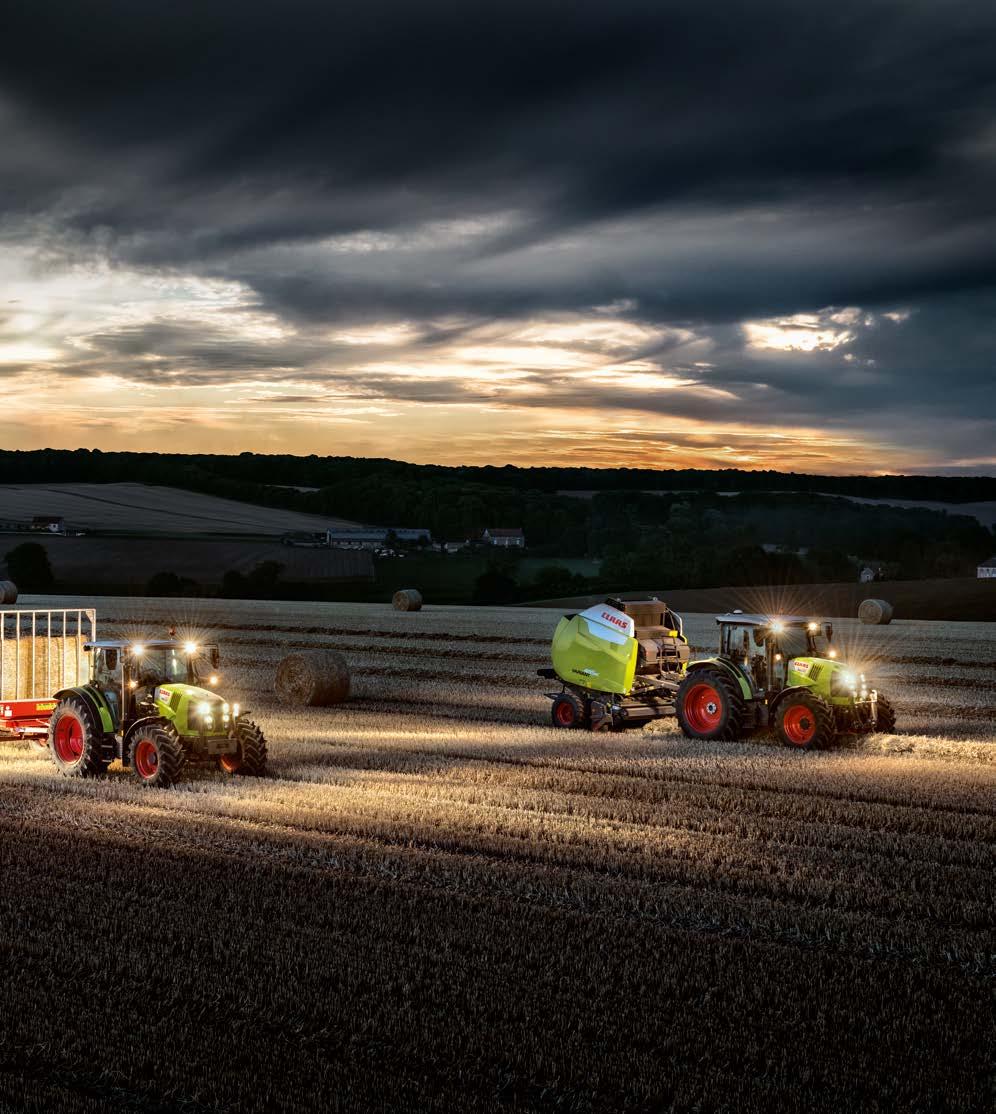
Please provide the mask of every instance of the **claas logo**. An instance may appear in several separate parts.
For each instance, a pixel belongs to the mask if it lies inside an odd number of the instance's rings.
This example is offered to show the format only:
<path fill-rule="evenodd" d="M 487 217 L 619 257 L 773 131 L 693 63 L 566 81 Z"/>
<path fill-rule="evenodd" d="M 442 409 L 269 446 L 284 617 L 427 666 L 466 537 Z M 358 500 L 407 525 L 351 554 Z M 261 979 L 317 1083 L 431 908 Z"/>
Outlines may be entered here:
<path fill-rule="evenodd" d="M 622 619 L 608 612 L 603 612 L 601 617 L 607 621 L 617 626 L 626 629 L 628 624 L 625 619 Z"/>

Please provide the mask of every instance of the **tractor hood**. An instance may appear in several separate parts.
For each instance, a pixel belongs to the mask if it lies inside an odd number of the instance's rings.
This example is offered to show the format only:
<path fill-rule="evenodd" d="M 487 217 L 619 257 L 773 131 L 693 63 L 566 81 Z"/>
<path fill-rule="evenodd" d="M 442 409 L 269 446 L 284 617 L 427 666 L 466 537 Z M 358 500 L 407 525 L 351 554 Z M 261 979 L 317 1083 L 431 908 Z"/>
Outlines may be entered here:
<path fill-rule="evenodd" d="M 228 731 L 240 713 L 239 705 L 229 705 L 215 692 L 188 684 L 171 682 L 157 687 L 155 691 L 155 700 L 159 713 L 172 722 L 180 733 L 184 735 L 223 733 Z"/>
<path fill-rule="evenodd" d="M 213 709 L 216 705 L 220 708 L 224 702 L 216 692 L 184 683 L 171 682 L 157 687 L 155 693 L 155 699 L 157 703 L 176 709 L 185 701 L 195 701 L 201 703 L 207 703 Z"/>
<path fill-rule="evenodd" d="M 792 658 L 788 663 L 788 685 L 805 685 L 835 695 L 841 695 L 866 689 L 867 685 L 864 675 L 841 661 L 834 659 L 815 657 Z"/>

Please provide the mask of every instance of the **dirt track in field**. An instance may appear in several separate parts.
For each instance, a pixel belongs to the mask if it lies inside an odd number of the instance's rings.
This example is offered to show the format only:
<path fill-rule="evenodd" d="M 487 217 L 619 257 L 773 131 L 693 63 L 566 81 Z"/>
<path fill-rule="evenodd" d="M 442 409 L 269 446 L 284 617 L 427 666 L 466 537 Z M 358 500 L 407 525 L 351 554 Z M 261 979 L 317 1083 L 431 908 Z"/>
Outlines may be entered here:
<path fill-rule="evenodd" d="M 254 782 L 204 772 L 170 793 L 144 792 L 121 770 L 96 783 L 67 782 L 21 745 L 0 745 L 0 938 L 5 976 L 0 986 L 0 1110 L 345 1111 L 985 1110 L 991 1064 L 996 753 L 994 695 L 985 680 L 995 641 L 985 626 L 842 631 L 895 697 L 906 733 L 849 741 L 833 752 L 798 755 L 763 740 L 707 745 L 682 739 L 668 720 L 616 737 L 548 729 L 544 682 L 532 675 L 555 615 L 448 608 L 401 616 L 382 608 L 326 605 L 224 605 L 190 601 L 185 621 L 231 647 L 227 680 L 271 738 L 271 776 Z M 282 709 L 272 693 L 273 665 L 286 645 L 337 645 L 353 663 L 355 700 L 340 709 Z M 105 634 L 167 619 L 167 601 L 112 602 L 97 610 Z M 978 677 L 962 681 L 940 658 L 975 663 Z M 689 617 L 693 641 L 708 646 L 710 620 Z"/>

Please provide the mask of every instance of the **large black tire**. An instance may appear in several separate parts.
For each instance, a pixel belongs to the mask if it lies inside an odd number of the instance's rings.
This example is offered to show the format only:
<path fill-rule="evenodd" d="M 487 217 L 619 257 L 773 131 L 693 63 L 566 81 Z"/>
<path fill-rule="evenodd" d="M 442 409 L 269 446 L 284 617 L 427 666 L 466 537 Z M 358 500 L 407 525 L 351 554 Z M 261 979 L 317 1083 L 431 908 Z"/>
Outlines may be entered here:
<path fill-rule="evenodd" d="M 577 729 L 585 726 L 585 716 L 581 701 L 570 692 L 561 692 L 553 701 L 551 709 L 551 720 L 554 727 L 562 729 Z"/>
<path fill-rule="evenodd" d="M 129 741 L 129 754 L 132 771 L 144 787 L 170 789 L 180 777 L 186 761 L 186 756 L 181 742 L 174 728 L 166 722 L 153 722 L 136 728 Z"/>
<path fill-rule="evenodd" d="M 743 737 L 749 733 L 745 727 L 746 715 L 746 702 L 738 684 L 732 677 L 715 668 L 702 668 L 689 673 L 680 684 L 675 701 L 677 719 L 684 734 L 689 738 L 730 741 Z"/>
<path fill-rule="evenodd" d="M 829 747 L 833 742 L 836 735 L 836 726 L 832 707 L 819 697 L 809 692 L 788 694 L 778 705 L 776 715 L 776 727 L 778 736 L 783 744 L 794 749 L 811 750 Z"/>
<path fill-rule="evenodd" d="M 896 728 L 896 715 L 894 707 L 888 699 L 880 694 L 878 694 L 877 701 L 877 718 L 875 730 L 882 733 L 894 733 Z"/>
<path fill-rule="evenodd" d="M 265 738 L 260 728 L 253 721 L 241 720 L 236 724 L 236 736 L 238 743 L 237 752 L 219 757 L 218 762 L 219 769 L 227 773 L 248 776 L 261 776 L 265 773 L 267 761 L 267 748 Z"/>
<path fill-rule="evenodd" d="M 75 695 L 63 698 L 53 711 L 49 722 L 48 749 L 57 768 L 63 775 L 71 777 L 91 777 L 106 773 L 108 763 L 103 753 L 103 734 L 99 716 L 89 702 L 82 696 Z"/>

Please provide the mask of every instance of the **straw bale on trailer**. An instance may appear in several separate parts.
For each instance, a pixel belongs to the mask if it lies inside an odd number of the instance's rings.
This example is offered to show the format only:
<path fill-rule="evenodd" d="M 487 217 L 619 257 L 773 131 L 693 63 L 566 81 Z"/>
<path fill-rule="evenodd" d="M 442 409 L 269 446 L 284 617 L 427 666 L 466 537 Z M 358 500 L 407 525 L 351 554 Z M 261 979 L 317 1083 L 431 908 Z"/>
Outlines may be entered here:
<path fill-rule="evenodd" d="M 423 598 L 421 594 L 417 589 L 410 588 L 396 591 L 393 597 L 393 605 L 394 609 L 405 612 L 412 611 L 418 611 L 422 608 Z"/>
<path fill-rule="evenodd" d="M 892 605 L 887 601 L 876 599 L 866 599 L 859 605 L 858 616 L 862 623 L 870 625 L 887 625 L 891 622 L 893 615 Z"/>
<path fill-rule="evenodd" d="M 16 584 L 9 580 L 0 580 L 0 604 L 12 604 L 17 602 L 18 596 L 18 590 Z"/>
<path fill-rule="evenodd" d="M 276 693 L 284 703 L 302 706 L 324 706 L 342 702 L 348 699 L 350 691 L 350 675 L 347 663 L 343 655 L 335 651 L 323 649 L 294 652 L 284 657 L 278 665 L 275 682 Z"/>
<path fill-rule="evenodd" d="M 21 636 L 19 644 L 12 638 L 4 638 L 0 658 L 0 699 L 9 700 L 45 697 L 60 689 L 85 684 L 89 678 L 89 658 L 83 651 L 84 637 L 73 635 L 45 637 Z"/>

